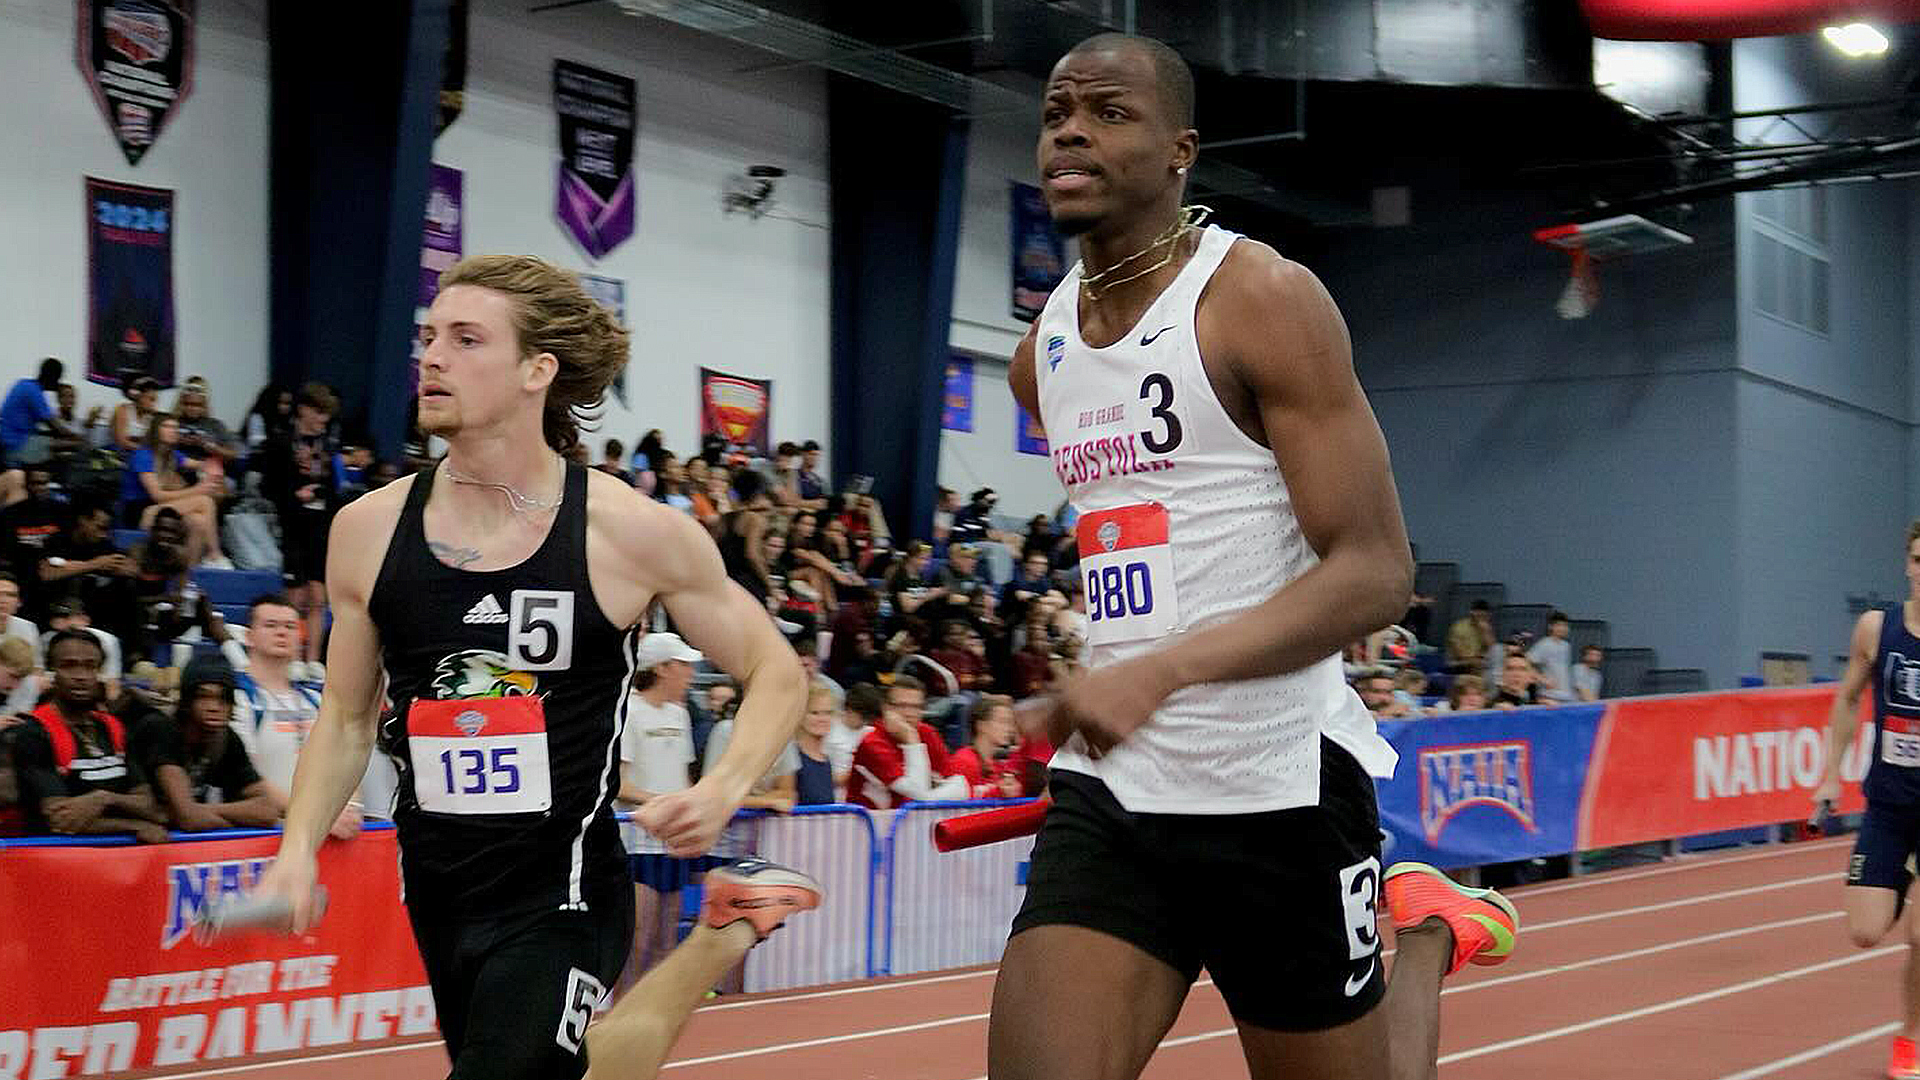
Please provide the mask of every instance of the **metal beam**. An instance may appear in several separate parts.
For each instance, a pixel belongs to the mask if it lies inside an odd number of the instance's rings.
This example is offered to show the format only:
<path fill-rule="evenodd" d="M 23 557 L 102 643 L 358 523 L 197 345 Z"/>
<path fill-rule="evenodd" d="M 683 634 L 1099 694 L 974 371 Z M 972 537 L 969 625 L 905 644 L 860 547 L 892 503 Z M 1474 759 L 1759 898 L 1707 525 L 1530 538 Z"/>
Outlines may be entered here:
<path fill-rule="evenodd" d="M 1749 191 L 1769 189 L 1797 182 L 1817 181 L 1920 157 L 1920 137 L 1911 137 L 1866 148 L 1838 150 L 1790 165 L 1735 177 L 1673 187 L 1621 200 L 1597 202 L 1597 206 L 1572 212 L 1571 217 L 1577 223 L 1625 213 L 1633 213 Z"/>

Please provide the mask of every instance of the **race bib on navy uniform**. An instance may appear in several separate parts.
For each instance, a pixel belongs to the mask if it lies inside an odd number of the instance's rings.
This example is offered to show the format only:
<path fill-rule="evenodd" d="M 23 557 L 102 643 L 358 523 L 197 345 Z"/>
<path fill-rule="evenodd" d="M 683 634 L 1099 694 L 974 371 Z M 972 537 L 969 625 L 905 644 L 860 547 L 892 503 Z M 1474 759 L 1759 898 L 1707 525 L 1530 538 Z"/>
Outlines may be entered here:
<path fill-rule="evenodd" d="M 1179 623 L 1167 510 L 1159 504 L 1147 503 L 1119 507 L 1082 515 L 1076 526 L 1092 643 L 1100 645 L 1161 637 L 1173 632 Z"/>
<path fill-rule="evenodd" d="M 453 814 L 510 814 L 544 812 L 552 807 L 547 731 L 542 703 L 537 697 L 518 695 L 499 698 L 413 701 L 407 718 L 416 800 L 423 811 Z"/>

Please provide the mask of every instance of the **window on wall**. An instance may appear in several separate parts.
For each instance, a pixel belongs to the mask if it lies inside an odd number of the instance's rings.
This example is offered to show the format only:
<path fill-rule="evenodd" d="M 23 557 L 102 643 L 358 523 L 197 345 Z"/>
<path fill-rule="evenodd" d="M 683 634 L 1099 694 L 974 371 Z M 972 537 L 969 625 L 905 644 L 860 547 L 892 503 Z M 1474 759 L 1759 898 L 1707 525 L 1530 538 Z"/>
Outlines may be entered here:
<path fill-rule="evenodd" d="M 1760 191 L 1750 196 L 1752 278 L 1755 307 L 1764 314 L 1814 333 L 1825 335 L 1829 328 L 1829 256 L 1825 189 L 1818 186 Z"/>

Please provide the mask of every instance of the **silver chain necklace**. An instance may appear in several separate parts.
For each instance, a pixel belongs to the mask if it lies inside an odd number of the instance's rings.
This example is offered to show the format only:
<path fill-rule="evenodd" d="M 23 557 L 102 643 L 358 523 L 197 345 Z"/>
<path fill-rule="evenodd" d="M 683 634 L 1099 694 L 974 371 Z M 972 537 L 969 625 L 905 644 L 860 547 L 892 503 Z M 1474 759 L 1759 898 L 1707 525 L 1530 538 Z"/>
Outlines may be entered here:
<path fill-rule="evenodd" d="M 460 473 L 448 462 L 443 462 L 443 467 L 449 479 L 459 483 L 497 489 L 507 496 L 510 508 L 514 513 L 529 517 L 557 510 L 564 502 L 565 482 L 565 464 L 563 460 L 561 491 L 549 502 L 525 494 L 507 484 L 470 477 Z"/>

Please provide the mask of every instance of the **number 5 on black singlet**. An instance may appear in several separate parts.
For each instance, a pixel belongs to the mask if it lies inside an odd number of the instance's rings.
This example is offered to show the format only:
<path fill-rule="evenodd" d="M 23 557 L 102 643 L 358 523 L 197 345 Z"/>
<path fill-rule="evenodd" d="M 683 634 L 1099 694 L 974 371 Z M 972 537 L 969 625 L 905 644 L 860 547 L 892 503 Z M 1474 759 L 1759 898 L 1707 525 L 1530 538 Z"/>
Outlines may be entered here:
<path fill-rule="evenodd" d="M 564 670 L 570 667 L 574 618 L 574 595 L 573 591 L 518 589 L 511 593 L 508 647 L 507 652 L 509 665 L 514 669 L 527 671 Z"/>

